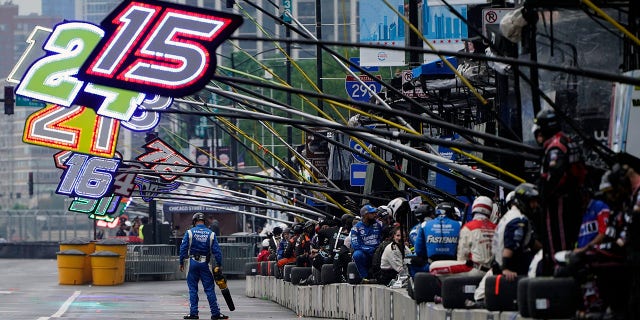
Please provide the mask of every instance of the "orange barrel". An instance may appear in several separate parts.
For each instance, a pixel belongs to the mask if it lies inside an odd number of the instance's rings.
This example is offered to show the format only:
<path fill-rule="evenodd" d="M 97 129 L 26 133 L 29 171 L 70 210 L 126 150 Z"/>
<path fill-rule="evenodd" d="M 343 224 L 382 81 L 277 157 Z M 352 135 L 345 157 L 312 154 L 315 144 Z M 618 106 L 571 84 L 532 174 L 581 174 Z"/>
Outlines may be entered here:
<path fill-rule="evenodd" d="M 71 250 L 79 250 L 85 254 L 85 263 L 83 269 L 83 283 L 91 283 L 92 279 L 91 263 L 90 254 L 95 253 L 95 243 L 86 238 L 74 238 L 74 239 L 63 241 L 59 243 L 59 249 L 62 253 L 62 251 Z"/>
<path fill-rule="evenodd" d="M 85 283 L 84 281 L 85 253 L 81 251 L 73 249 L 57 252 L 57 260 L 59 280 L 59 284 L 64 285 L 80 285 Z"/>
<path fill-rule="evenodd" d="M 118 269 L 118 276 L 117 278 L 119 283 L 124 283 L 125 277 L 125 260 L 127 253 L 127 243 L 121 239 L 109 238 L 97 242 L 95 250 L 98 251 L 110 251 L 119 254 Z"/>
<path fill-rule="evenodd" d="M 118 270 L 119 266 L 119 254 L 109 251 L 97 251 L 90 255 L 91 259 L 92 271 L 93 285 L 103 286 L 116 285 L 120 284 Z"/>

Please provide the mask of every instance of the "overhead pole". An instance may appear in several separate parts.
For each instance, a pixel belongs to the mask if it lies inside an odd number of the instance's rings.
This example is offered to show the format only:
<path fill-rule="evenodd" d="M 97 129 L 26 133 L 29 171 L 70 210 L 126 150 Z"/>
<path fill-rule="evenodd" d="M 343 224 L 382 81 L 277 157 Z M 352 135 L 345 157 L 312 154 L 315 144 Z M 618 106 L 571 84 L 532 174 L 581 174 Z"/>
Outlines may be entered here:
<path fill-rule="evenodd" d="M 322 78 L 323 72 L 322 46 L 321 42 L 322 36 L 322 11 L 321 0 L 316 0 L 316 15 L 315 19 L 316 25 L 316 35 L 318 42 L 316 49 L 316 55 L 317 63 L 316 67 L 317 77 L 317 85 L 320 92 L 323 92 L 323 82 Z M 318 102 L 318 106 L 319 110 L 323 111 L 323 100 L 319 98 Z"/>
<path fill-rule="evenodd" d="M 412 25 L 416 26 L 420 26 L 418 0 L 409 0 L 409 8 L 408 6 L 409 14 L 409 21 Z M 422 54 L 423 53 L 411 50 L 409 54 L 409 67 L 415 67 L 422 65 Z M 422 42 L 418 34 L 414 32 L 409 31 L 409 47 L 422 47 Z M 410 30 L 408 27 L 406 30 Z"/>

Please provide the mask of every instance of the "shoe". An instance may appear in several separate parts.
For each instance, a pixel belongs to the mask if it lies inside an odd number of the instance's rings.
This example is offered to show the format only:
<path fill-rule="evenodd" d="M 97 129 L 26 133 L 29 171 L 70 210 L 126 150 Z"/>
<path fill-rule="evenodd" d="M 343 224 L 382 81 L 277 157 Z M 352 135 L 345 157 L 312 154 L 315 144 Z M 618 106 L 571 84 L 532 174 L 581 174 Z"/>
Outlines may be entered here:
<path fill-rule="evenodd" d="M 197 315 L 192 315 L 190 314 L 185 316 L 184 315 L 183 319 L 199 319 L 199 316 Z"/>
<path fill-rule="evenodd" d="M 484 304 L 484 299 L 482 299 L 478 301 L 470 300 L 471 299 L 466 299 L 464 303 L 466 309 L 481 309 L 486 307 L 485 302 Z"/>
<path fill-rule="evenodd" d="M 220 314 L 216 316 L 212 315 L 211 318 L 212 320 L 221 319 L 229 319 L 229 317 L 223 314 Z"/>

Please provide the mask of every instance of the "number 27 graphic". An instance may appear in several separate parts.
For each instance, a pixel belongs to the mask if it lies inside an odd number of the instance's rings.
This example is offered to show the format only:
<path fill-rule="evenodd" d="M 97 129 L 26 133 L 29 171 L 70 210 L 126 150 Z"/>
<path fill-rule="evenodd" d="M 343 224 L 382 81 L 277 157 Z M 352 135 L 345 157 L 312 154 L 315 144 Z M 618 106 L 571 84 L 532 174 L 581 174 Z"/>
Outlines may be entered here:
<path fill-rule="evenodd" d="M 88 58 L 80 70 L 81 77 L 93 82 L 116 87 L 133 89 L 138 91 L 174 96 L 182 96 L 197 92 L 209 81 L 208 76 L 215 67 L 215 48 L 242 24 L 242 18 L 236 15 L 199 8 L 197 13 L 188 11 L 187 7 L 160 1 L 138 0 L 125 2 L 110 14 L 101 24 L 106 34 Z"/>

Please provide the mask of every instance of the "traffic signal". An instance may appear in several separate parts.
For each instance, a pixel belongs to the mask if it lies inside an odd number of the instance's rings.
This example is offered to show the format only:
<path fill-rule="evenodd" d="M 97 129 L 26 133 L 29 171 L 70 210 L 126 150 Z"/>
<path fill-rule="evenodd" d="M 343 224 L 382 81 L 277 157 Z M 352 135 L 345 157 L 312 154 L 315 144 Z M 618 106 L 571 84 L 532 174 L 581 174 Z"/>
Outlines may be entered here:
<path fill-rule="evenodd" d="M 29 172 L 28 175 L 28 192 L 29 196 L 33 196 L 34 192 L 34 187 L 33 172 Z"/>
<path fill-rule="evenodd" d="M 15 99 L 14 96 L 14 87 L 12 86 L 5 86 L 4 89 L 4 106 L 5 114 L 10 115 L 14 114 Z"/>

